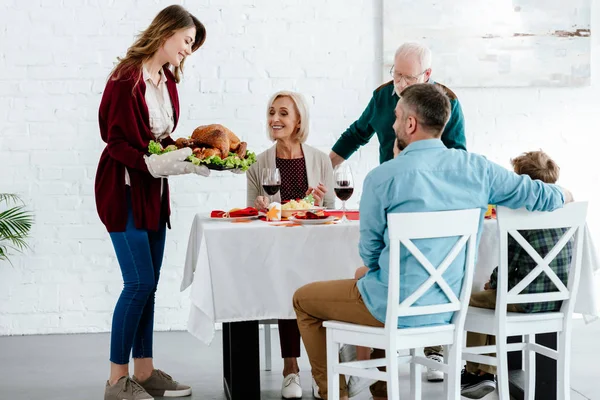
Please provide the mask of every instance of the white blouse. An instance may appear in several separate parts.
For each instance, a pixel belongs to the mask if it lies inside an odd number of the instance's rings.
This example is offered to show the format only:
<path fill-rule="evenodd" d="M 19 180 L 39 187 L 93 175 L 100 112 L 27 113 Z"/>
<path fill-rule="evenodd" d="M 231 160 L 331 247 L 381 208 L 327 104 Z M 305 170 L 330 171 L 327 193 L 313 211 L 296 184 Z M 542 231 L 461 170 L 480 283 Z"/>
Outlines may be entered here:
<path fill-rule="evenodd" d="M 158 84 L 154 83 L 149 72 L 144 65 L 143 70 L 143 79 L 146 85 L 145 100 L 148 107 L 150 128 L 156 139 L 160 140 L 166 137 L 172 133 L 174 127 L 173 108 L 166 84 L 167 78 L 162 69 L 159 71 L 160 79 Z M 130 186 L 130 178 L 127 169 L 125 171 L 125 184 Z"/>

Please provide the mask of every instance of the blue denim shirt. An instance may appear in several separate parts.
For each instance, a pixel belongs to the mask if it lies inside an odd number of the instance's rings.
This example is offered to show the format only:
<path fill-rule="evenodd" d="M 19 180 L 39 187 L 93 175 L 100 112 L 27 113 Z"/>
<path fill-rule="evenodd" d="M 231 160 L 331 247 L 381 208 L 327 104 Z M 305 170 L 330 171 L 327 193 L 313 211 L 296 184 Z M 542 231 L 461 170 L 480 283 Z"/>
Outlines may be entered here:
<path fill-rule="evenodd" d="M 564 205 L 563 191 L 557 186 L 547 184 L 524 175 L 518 175 L 488 160 L 483 156 L 461 150 L 447 149 L 439 139 L 413 141 L 398 157 L 382 164 L 370 172 L 365 179 L 360 204 L 360 233 L 359 252 L 364 263 L 369 269 L 368 273 L 358 281 L 358 288 L 369 311 L 378 321 L 385 322 L 386 317 L 389 264 L 389 242 L 387 230 L 387 213 L 397 213 L 438 211 L 477 208 L 482 210 L 477 244 L 488 203 L 517 209 L 524 207 L 531 211 L 551 211 Z M 430 276 L 415 258 L 401 245 L 400 260 L 400 301 L 404 300 Z M 442 261 L 459 238 L 414 239 L 415 246 L 437 267 Z M 414 327 L 449 323 L 453 313 L 443 313 L 421 316 L 399 317 L 398 327 Z M 456 295 L 460 293 L 467 251 L 463 251 L 445 272 L 443 276 Z M 428 305 L 450 302 L 438 285 L 434 284 L 414 305 Z"/>

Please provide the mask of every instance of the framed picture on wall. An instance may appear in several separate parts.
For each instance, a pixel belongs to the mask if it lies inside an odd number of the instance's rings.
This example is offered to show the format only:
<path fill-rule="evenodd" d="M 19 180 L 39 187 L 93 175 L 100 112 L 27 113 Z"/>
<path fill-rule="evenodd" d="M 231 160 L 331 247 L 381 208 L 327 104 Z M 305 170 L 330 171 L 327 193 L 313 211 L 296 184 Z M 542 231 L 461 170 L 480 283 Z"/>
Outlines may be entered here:
<path fill-rule="evenodd" d="M 403 42 L 414 41 L 429 45 L 433 54 L 433 78 L 452 87 L 489 87 L 588 86 L 591 81 L 591 0 L 461 0 L 445 1 L 383 0 L 383 47 L 384 61 L 383 70 L 386 77 L 392 64 L 395 50 Z"/>

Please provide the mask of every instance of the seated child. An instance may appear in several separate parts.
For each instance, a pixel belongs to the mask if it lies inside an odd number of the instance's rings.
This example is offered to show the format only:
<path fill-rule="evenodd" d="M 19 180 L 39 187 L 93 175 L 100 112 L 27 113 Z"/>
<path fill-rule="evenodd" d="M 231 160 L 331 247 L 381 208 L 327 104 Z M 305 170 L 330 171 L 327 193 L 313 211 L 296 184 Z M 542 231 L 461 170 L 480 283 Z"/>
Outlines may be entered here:
<path fill-rule="evenodd" d="M 519 174 L 527 174 L 533 179 L 553 184 L 559 179 L 559 167 L 547 154 L 541 151 L 531 151 L 523 154 L 511 161 L 515 172 Z M 461 379 L 461 395 L 467 398 L 480 399 L 495 390 L 494 376 L 496 372 L 496 367 L 483 364 L 467 362 L 466 368 L 463 372 Z M 509 261 L 508 290 L 510 290 L 537 266 L 536 262 L 525 252 L 512 236 L 508 237 L 508 257 Z M 563 235 L 567 229 L 556 229 L 519 231 L 526 241 L 543 257 L 549 252 Z M 484 291 L 473 293 L 470 299 L 470 306 L 490 309 L 494 309 L 496 305 L 496 293 L 498 268 L 493 271 L 488 283 L 484 287 Z M 571 262 L 573 239 L 567 244 L 550 264 L 551 269 L 556 273 L 563 283 L 567 283 L 569 266 Z M 561 300 L 543 303 L 515 304 L 509 304 L 507 308 L 509 312 L 523 312 L 527 313 L 559 311 L 562 304 Z M 552 291 L 555 286 L 550 279 L 544 273 L 539 276 L 523 290 L 520 294 Z M 490 345 L 495 344 L 494 336 L 477 333 L 467 332 L 467 347 Z"/>

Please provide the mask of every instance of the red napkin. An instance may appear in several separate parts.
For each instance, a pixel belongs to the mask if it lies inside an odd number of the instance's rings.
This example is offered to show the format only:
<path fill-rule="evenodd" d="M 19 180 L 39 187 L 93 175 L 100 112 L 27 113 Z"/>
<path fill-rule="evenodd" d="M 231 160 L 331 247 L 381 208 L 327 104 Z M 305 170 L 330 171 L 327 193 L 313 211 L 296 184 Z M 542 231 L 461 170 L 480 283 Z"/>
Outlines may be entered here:
<path fill-rule="evenodd" d="M 258 215 L 258 210 L 252 207 L 246 207 L 248 208 L 238 210 L 231 212 L 229 212 L 229 217 L 232 218 L 246 217 L 250 216 L 254 216 Z M 215 210 L 211 212 L 211 218 L 222 218 L 227 212 L 219 210 Z"/>
<path fill-rule="evenodd" d="M 349 220 L 359 220 L 359 213 L 358 209 L 353 211 L 346 211 L 346 218 Z M 343 212 L 339 210 L 325 210 L 328 215 L 337 217 L 342 218 Z"/>

